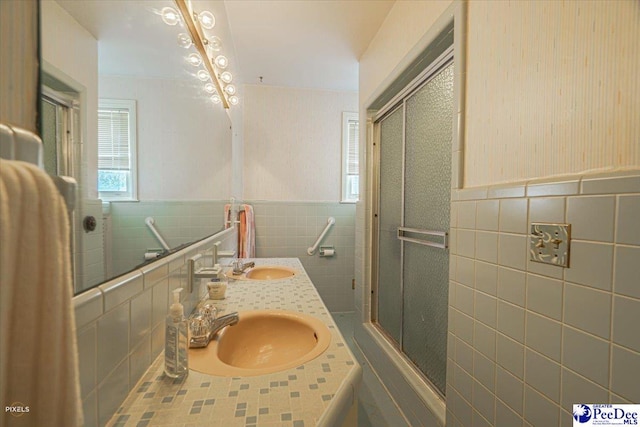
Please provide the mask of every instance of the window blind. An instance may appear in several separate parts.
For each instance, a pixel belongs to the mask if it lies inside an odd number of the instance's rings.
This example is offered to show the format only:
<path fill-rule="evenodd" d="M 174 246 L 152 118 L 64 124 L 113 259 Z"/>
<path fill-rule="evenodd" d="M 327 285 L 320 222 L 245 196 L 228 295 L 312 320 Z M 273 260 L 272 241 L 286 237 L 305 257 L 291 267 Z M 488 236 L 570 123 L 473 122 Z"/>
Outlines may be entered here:
<path fill-rule="evenodd" d="M 348 136 L 347 159 L 346 171 L 347 175 L 358 175 L 359 171 L 358 145 L 359 133 L 359 125 L 357 120 L 348 120 Z"/>
<path fill-rule="evenodd" d="M 98 169 L 111 170 L 130 170 L 131 166 L 130 125 L 130 111 L 126 108 L 98 109 Z"/>

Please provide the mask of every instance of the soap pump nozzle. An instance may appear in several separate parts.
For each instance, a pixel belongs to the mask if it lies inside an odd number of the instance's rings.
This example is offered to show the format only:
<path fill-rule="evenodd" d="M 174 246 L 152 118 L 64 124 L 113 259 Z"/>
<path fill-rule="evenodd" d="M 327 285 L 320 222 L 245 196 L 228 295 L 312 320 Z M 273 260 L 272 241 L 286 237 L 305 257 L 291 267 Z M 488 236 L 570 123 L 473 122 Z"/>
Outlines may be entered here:
<path fill-rule="evenodd" d="M 184 314 L 184 308 L 180 301 L 180 294 L 183 290 L 183 288 L 178 288 L 173 291 L 173 303 L 170 307 L 170 315 L 173 317 L 174 321 L 179 321 L 183 318 Z"/>

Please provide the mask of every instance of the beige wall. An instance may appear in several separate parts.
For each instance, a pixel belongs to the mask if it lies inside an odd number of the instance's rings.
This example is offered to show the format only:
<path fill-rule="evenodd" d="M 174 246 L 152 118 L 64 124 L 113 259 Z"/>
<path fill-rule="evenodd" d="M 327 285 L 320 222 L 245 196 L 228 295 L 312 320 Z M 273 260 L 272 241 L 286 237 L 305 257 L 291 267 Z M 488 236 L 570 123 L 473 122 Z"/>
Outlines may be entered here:
<path fill-rule="evenodd" d="M 244 154 L 244 199 L 280 201 L 339 201 L 341 196 L 341 159 L 342 111 L 357 111 L 358 98 L 356 92 L 346 92 L 251 85 L 246 85 L 243 110 Z"/>
<path fill-rule="evenodd" d="M 614 1 L 574 1 L 570 2 L 540 1 L 503 2 L 478 0 L 469 2 L 468 29 L 464 187 L 488 185 L 598 170 L 637 168 L 640 164 L 640 84 L 636 70 L 640 69 L 640 3 L 632 0 Z M 361 59 L 360 80 L 361 112 L 389 85 L 400 69 L 408 64 L 407 57 L 419 53 L 422 38 L 449 5 L 451 1 L 399 1 L 394 5 L 382 26 Z"/>
<path fill-rule="evenodd" d="M 35 132 L 36 128 L 37 82 L 38 77 L 37 56 L 38 41 L 37 36 L 37 12 L 38 4 L 36 0 L 25 0 L 23 1 L 0 1 L 0 94 L 0 122 L 16 126 Z"/>
<path fill-rule="evenodd" d="M 620 169 L 640 166 L 640 82 L 637 75 L 640 64 L 640 3 L 632 0 L 623 1 L 515 2 L 470 1 L 469 5 L 467 66 L 465 187 L 517 181 L 601 169 Z"/>

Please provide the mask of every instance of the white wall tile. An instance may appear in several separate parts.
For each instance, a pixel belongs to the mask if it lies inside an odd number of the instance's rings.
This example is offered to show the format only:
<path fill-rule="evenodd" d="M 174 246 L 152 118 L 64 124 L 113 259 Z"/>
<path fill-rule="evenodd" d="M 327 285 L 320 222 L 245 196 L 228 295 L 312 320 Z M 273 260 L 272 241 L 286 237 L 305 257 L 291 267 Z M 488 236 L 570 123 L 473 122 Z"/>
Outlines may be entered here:
<path fill-rule="evenodd" d="M 455 388 L 460 395 L 468 401 L 471 402 L 472 400 L 472 393 L 473 381 L 472 376 L 460 367 L 458 365 L 454 365 L 454 379 L 453 383 Z"/>
<path fill-rule="evenodd" d="M 455 307 L 464 313 L 470 316 L 474 316 L 474 290 L 468 286 L 462 285 L 457 285 L 455 298 L 456 302 Z"/>
<path fill-rule="evenodd" d="M 574 239 L 591 240 L 609 242 L 613 242 L 614 236 L 614 228 L 615 196 L 594 196 L 592 197 L 569 197 L 567 201 L 567 223 L 571 223 L 571 237 Z"/>
<path fill-rule="evenodd" d="M 498 270 L 498 286 L 497 295 L 501 299 L 523 307 L 525 304 L 525 296 L 526 275 L 523 271 L 510 269 L 509 268 L 499 267 Z"/>
<path fill-rule="evenodd" d="M 524 373 L 524 346 L 521 344 L 502 334 L 497 334 L 497 363 L 504 368 L 522 380 Z"/>
<path fill-rule="evenodd" d="M 521 270 L 525 270 L 526 266 L 527 242 L 527 236 L 514 235 L 510 234 L 500 234 L 499 238 L 498 257 L 498 263 L 501 265 Z"/>
<path fill-rule="evenodd" d="M 483 200 L 477 202 L 477 209 L 476 228 L 479 230 L 498 231 L 499 227 L 499 210 L 500 206 L 498 200 Z"/>
<path fill-rule="evenodd" d="M 149 335 L 151 331 L 152 305 L 152 290 L 149 289 L 131 300 L 130 339 L 131 348 L 137 345 L 138 341 Z"/>
<path fill-rule="evenodd" d="M 98 351 L 97 360 L 97 377 L 99 383 L 127 356 L 129 349 L 129 303 L 127 302 L 106 313 L 97 321 L 97 347 Z"/>
<path fill-rule="evenodd" d="M 491 391 L 486 388 L 479 382 L 474 380 L 473 387 L 473 399 L 472 403 L 474 408 L 485 418 L 493 424 L 495 413 L 495 395 Z"/>
<path fill-rule="evenodd" d="M 475 285 L 476 289 L 495 296 L 497 293 L 497 266 L 495 265 L 482 262 L 475 262 Z"/>
<path fill-rule="evenodd" d="M 612 389 L 625 398 L 633 402 L 640 402 L 640 383 L 637 379 L 637 375 L 631 374 L 640 372 L 640 353 L 634 352 L 615 345 L 614 344 L 612 354 L 612 372 L 611 377 Z"/>
<path fill-rule="evenodd" d="M 638 279 L 640 276 L 640 262 L 637 261 L 640 259 L 640 247 L 624 246 L 616 245 L 615 250 L 615 270 L 614 293 L 640 298 L 640 286 L 638 286 Z"/>
<path fill-rule="evenodd" d="M 527 224 L 528 204 L 527 199 L 508 199 L 504 200 L 500 200 L 500 211 L 499 228 L 502 232 L 526 234 L 527 232 Z"/>
<path fill-rule="evenodd" d="M 562 359 L 562 364 L 572 370 L 605 387 L 608 387 L 609 381 L 609 343 L 592 335 L 577 330 L 570 327 L 564 326 L 563 330 Z"/>
<path fill-rule="evenodd" d="M 457 281 L 468 286 L 473 287 L 475 278 L 475 262 L 473 259 L 462 257 L 457 257 L 457 266 L 456 277 Z"/>
<path fill-rule="evenodd" d="M 474 324 L 474 335 L 473 344 L 474 348 L 495 362 L 496 354 L 496 333 L 495 329 L 487 326 L 477 321 Z"/>
<path fill-rule="evenodd" d="M 476 292 L 475 299 L 475 309 L 474 314 L 476 319 L 480 321 L 493 328 L 495 328 L 497 324 L 497 301 L 495 297 L 486 294 L 481 292 Z"/>
<path fill-rule="evenodd" d="M 640 195 L 634 195 L 632 196 L 619 196 L 618 203 L 616 241 L 618 243 L 630 244 L 635 245 L 640 245 L 640 221 L 637 220 L 640 218 Z"/>
<path fill-rule="evenodd" d="M 545 223 L 564 223 L 565 219 L 565 198 L 548 198 L 533 198 L 529 200 L 529 223 L 534 223 L 538 222 Z"/>
<path fill-rule="evenodd" d="M 597 290 L 582 286 L 565 283 L 564 306 L 564 322 L 575 327 L 603 338 L 608 339 L 610 335 L 611 323 L 611 293 Z"/>
<path fill-rule="evenodd" d="M 613 309 L 613 342 L 620 345 L 627 347 L 640 353 L 640 334 L 637 329 L 640 324 L 640 300 L 624 297 L 616 296 L 614 300 Z"/>
<path fill-rule="evenodd" d="M 561 357 L 562 333 L 562 324 L 543 316 L 527 311 L 526 320 L 525 345 L 560 363 Z"/>
<path fill-rule="evenodd" d="M 94 390 L 97 384 L 96 371 L 97 352 L 96 325 L 94 323 L 78 331 L 77 336 L 78 355 L 79 367 L 79 376 L 82 396 L 85 396 Z"/>
<path fill-rule="evenodd" d="M 611 281 L 612 273 L 613 245 L 587 242 L 581 241 L 573 241 L 571 244 L 570 268 L 565 269 L 565 280 L 571 282 L 589 286 L 604 290 L 611 290 L 612 280 Z"/>
<path fill-rule="evenodd" d="M 454 332 L 457 336 L 465 341 L 469 344 L 473 344 L 473 338 L 474 322 L 472 318 L 459 311 L 455 311 L 454 316 Z"/>
<path fill-rule="evenodd" d="M 508 371 L 497 365 L 496 372 L 496 393 L 497 397 L 508 405 L 508 406 L 519 414 L 522 414 L 523 410 L 524 384 L 522 380 L 513 375 Z"/>
<path fill-rule="evenodd" d="M 112 417 L 116 410 L 126 397 L 129 391 L 129 361 L 125 359 L 110 373 L 98 388 L 98 412 L 100 425 L 105 425 Z"/>
<path fill-rule="evenodd" d="M 560 417 L 560 408 L 551 401 L 530 387 L 525 384 L 525 396 L 524 419 L 532 425 L 535 426 L 554 426 L 559 425 Z"/>
<path fill-rule="evenodd" d="M 532 387 L 556 403 L 560 402 L 560 376 L 561 369 L 559 364 L 529 349 L 526 349 L 525 356 L 525 382 Z"/>
<path fill-rule="evenodd" d="M 471 230 L 457 229 L 457 254 L 463 256 L 471 258 L 475 258 L 475 238 L 476 232 Z"/>
<path fill-rule="evenodd" d="M 497 400 L 496 405 L 496 415 L 495 420 L 496 426 L 511 426 L 515 427 L 522 426 L 523 420 L 519 415 L 506 405 L 499 400 Z"/>
<path fill-rule="evenodd" d="M 495 392 L 496 365 L 494 361 L 488 358 L 478 351 L 473 351 L 473 375 L 479 382 L 491 392 Z"/>
<path fill-rule="evenodd" d="M 563 283 L 560 281 L 536 275 L 527 274 L 527 309 L 534 311 L 538 313 L 552 318 L 558 320 L 562 320 L 562 305 Z"/>
<path fill-rule="evenodd" d="M 562 368 L 562 388 L 561 405 L 565 410 L 572 411 L 572 405 L 581 402 L 608 402 L 608 391 L 583 377 L 568 369 Z"/>
<path fill-rule="evenodd" d="M 524 343 L 524 334 L 525 312 L 521 307 L 498 300 L 498 311 L 497 330 L 514 339 L 521 343 Z"/>
<path fill-rule="evenodd" d="M 458 365 L 469 373 L 473 373 L 473 350 L 471 346 L 460 339 L 455 339 L 455 361 Z"/>
<path fill-rule="evenodd" d="M 458 202 L 458 213 L 457 226 L 458 228 L 475 229 L 476 227 L 476 201 L 465 201 L 463 202 Z"/>
<path fill-rule="evenodd" d="M 475 255 L 477 259 L 488 262 L 493 263 L 497 263 L 498 251 L 498 233 L 486 232 L 482 232 L 478 231 L 476 234 L 476 248 Z"/>

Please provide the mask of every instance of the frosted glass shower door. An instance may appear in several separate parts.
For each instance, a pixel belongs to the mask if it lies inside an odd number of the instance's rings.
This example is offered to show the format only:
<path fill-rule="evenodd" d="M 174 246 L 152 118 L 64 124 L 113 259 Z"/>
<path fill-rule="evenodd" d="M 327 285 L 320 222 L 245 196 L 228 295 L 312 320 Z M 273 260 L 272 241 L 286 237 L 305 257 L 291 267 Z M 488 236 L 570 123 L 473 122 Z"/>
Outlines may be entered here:
<path fill-rule="evenodd" d="M 443 232 L 449 231 L 451 179 L 451 149 L 453 118 L 453 65 L 448 65 L 406 100 L 405 145 L 404 228 Z M 448 249 L 407 241 L 403 241 L 403 311 L 402 350 L 444 395 L 445 390 L 449 256 Z M 443 237 L 422 235 L 418 240 L 442 243 Z"/>
<path fill-rule="evenodd" d="M 378 244 L 379 258 L 383 262 L 378 262 L 378 322 L 386 332 L 396 343 L 400 343 L 402 327 L 401 250 L 401 243 L 397 238 L 397 227 L 401 223 L 402 215 L 403 155 L 403 123 L 404 119 L 403 108 L 399 108 L 380 122 L 380 151 L 379 174 L 380 178 L 379 199 L 379 240 Z"/>

